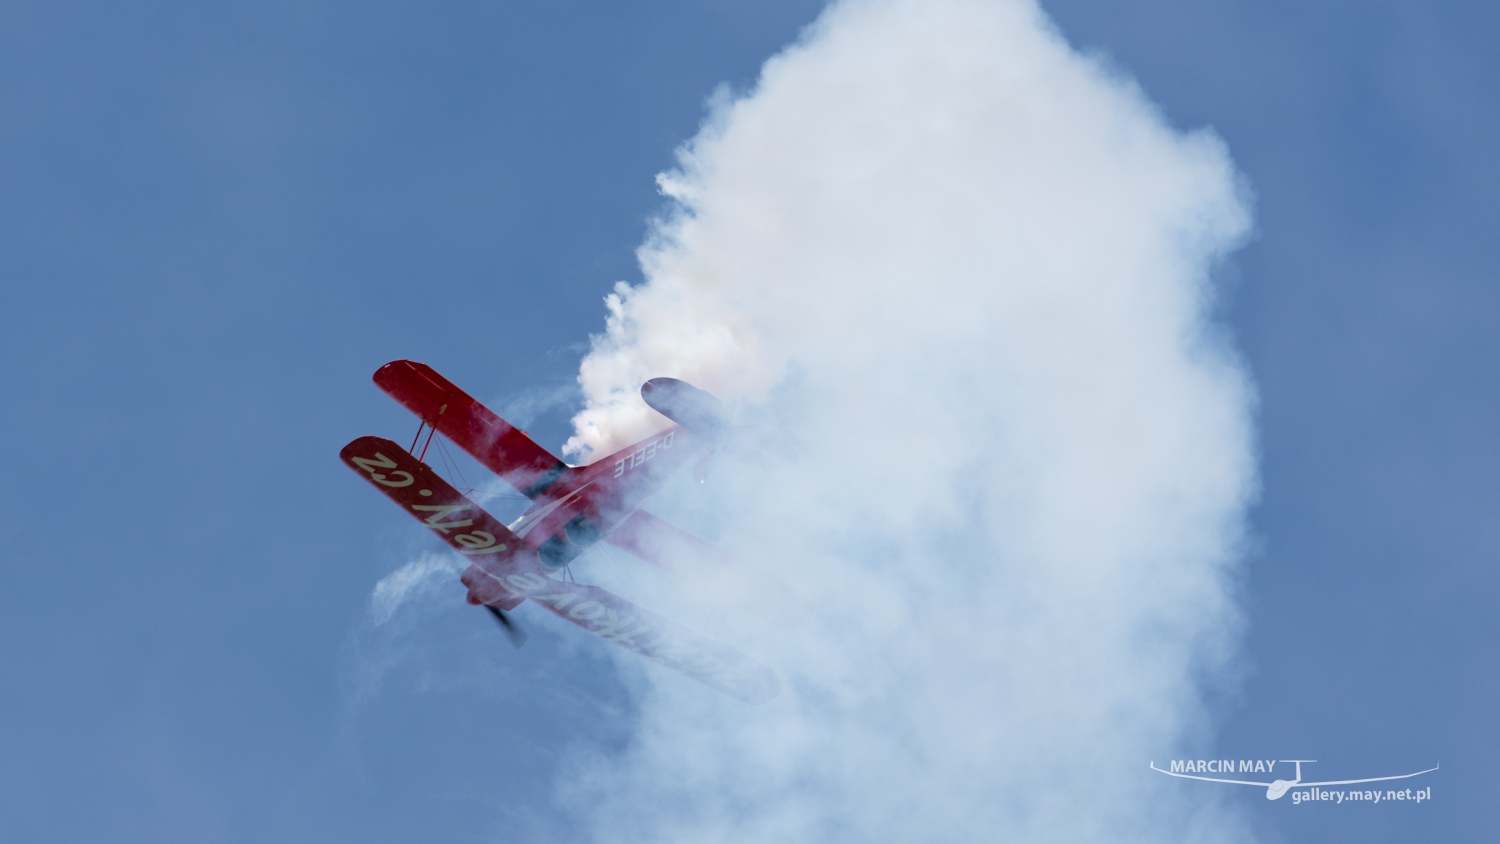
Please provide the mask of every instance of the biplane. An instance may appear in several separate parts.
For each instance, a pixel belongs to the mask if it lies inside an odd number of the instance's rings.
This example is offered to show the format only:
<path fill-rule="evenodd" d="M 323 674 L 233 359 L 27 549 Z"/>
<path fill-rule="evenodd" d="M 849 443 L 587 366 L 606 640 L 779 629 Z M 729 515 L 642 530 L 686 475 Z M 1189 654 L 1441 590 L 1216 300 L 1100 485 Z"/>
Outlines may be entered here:
<path fill-rule="evenodd" d="M 376 385 L 422 420 L 410 449 L 375 435 L 357 438 L 339 453 L 343 461 L 470 563 L 460 577 L 470 604 L 485 607 L 515 639 L 520 631 L 508 613 L 528 600 L 580 628 L 749 704 L 763 703 L 779 693 L 779 679 L 771 669 L 728 646 L 596 586 L 576 582 L 565 573 L 576 558 L 601 541 L 710 588 L 771 625 L 790 626 L 800 622 L 806 611 L 784 584 L 741 565 L 723 550 L 641 509 L 643 502 L 690 462 L 702 466 L 733 438 L 725 405 L 713 395 L 673 378 L 647 380 L 640 391 L 645 402 L 672 423 L 670 428 L 583 467 L 566 464 L 425 364 L 399 359 L 382 367 L 373 375 Z M 446 437 L 531 502 L 517 520 L 504 525 L 422 461 L 428 447 L 415 451 L 423 433 Z"/>

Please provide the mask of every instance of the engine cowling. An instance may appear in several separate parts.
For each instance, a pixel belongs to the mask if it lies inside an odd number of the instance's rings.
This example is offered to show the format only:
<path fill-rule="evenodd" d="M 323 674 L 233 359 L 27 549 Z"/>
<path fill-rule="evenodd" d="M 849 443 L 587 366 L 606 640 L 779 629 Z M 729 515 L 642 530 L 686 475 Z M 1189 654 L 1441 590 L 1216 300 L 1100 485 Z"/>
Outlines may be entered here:
<path fill-rule="evenodd" d="M 461 576 L 461 582 L 470 590 L 465 600 L 472 605 L 491 605 L 503 610 L 511 610 L 518 606 L 525 600 L 523 596 L 510 591 L 503 587 L 478 564 L 473 564 Z"/>

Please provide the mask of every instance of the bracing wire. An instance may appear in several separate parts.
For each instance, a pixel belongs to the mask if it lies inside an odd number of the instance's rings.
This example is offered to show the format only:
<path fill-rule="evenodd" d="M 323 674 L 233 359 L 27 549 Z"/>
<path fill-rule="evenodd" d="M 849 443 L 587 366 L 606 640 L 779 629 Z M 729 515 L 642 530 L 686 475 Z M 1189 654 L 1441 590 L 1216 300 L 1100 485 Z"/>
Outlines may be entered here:
<path fill-rule="evenodd" d="M 445 464 L 451 465 L 455 474 L 463 484 L 468 493 L 472 493 L 475 489 L 469 485 L 458 466 L 457 460 L 453 458 L 442 441 L 438 442 L 440 453 L 443 457 Z"/>

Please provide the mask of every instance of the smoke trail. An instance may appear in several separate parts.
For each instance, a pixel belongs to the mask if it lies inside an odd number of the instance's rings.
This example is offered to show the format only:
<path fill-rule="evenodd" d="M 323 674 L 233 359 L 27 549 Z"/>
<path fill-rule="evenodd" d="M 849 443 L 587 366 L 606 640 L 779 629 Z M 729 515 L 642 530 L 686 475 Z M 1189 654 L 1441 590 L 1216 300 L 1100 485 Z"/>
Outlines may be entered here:
<path fill-rule="evenodd" d="M 451 554 L 425 554 L 378 581 L 370 596 L 369 617 L 373 625 L 378 627 L 388 622 L 402 605 L 413 598 L 430 596 L 446 586 L 451 593 L 451 582 L 462 570 Z"/>
<path fill-rule="evenodd" d="M 853 0 L 833 5 L 797 44 L 767 62 L 756 90 L 736 101 L 724 96 L 661 187 L 674 203 L 640 253 L 646 283 L 616 288 L 607 324 L 579 375 L 589 406 L 578 416 L 570 453 L 607 452 L 657 425 L 635 393 L 646 377 L 679 376 L 736 403 L 786 440 L 787 466 L 758 473 L 727 466 L 708 491 L 714 508 L 682 491 L 659 504 L 792 584 L 815 609 L 815 619 L 794 631 L 771 631 L 704 611 L 730 639 L 779 669 L 787 690 L 759 709 L 720 699 L 677 677 L 622 662 L 641 695 L 644 717 L 628 754 L 579 763 L 565 796 L 593 812 L 604 841 L 1230 840 L 1247 835 L 1222 807 L 1181 804 L 1145 767 L 1203 736 L 1202 686 L 1231 658 L 1240 622 L 1228 587 L 1253 486 L 1249 382 L 1211 318 L 1210 267 L 1241 241 L 1250 221 L 1225 149 L 1211 132 L 1176 133 L 1129 80 L 1070 49 L 1035 5 L 1017 0 Z"/>

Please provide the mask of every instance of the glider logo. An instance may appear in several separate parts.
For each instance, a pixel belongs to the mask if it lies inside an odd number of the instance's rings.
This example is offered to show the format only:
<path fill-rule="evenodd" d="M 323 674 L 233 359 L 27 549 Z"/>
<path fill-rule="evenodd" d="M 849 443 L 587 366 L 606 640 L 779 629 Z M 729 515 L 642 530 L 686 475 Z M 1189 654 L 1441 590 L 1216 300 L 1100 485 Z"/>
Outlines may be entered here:
<path fill-rule="evenodd" d="M 1438 766 L 1409 774 L 1335 781 L 1302 782 L 1301 764 L 1313 764 L 1317 760 L 1238 760 L 1238 770 L 1234 759 L 1172 760 L 1167 770 L 1150 763 L 1151 769 L 1169 776 L 1213 782 L 1265 787 L 1267 800 L 1277 800 L 1290 791 L 1294 805 L 1310 801 L 1355 802 L 1424 801 L 1432 799 L 1431 788 L 1415 789 L 1326 790 L 1323 786 L 1362 784 L 1412 778 L 1438 770 Z M 1295 764 L 1295 774 L 1292 780 L 1278 779 L 1269 782 L 1202 776 L 1206 773 L 1272 773 L 1277 763 Z"/>

